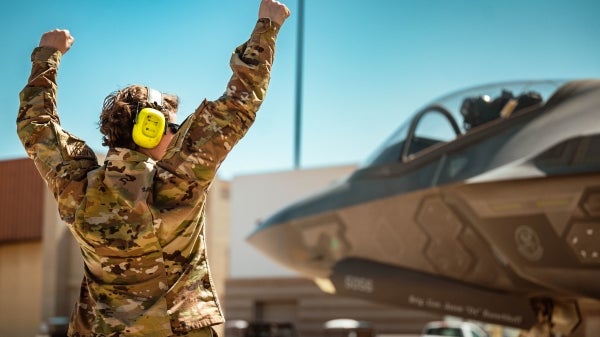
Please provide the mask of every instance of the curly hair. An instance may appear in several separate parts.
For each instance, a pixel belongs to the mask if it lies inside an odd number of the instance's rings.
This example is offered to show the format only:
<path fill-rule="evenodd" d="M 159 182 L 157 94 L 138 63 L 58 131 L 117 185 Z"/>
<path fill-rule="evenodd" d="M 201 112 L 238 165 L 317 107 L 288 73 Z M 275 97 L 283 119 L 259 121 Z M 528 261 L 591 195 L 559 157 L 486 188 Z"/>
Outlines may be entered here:
<path fill-rule="evenodd" d="M 102 141 L 102 145 L 112 148 L 117 147 L 122 147 L 132 149 L 137 147 L 132 138 L 132 132 L 135 116 L 138 110 L 147 107 L 152 107 L 147 101 L 148 92 L 146 86 L 136 85 L 132 85 L 109 94 L 104 101 L 99 123 L 99 130 L 103 134 Z M 169 94 L 163 94 L 163 106 L 164 110 L 177 112 L 178 107 L 178 96 Z"/>

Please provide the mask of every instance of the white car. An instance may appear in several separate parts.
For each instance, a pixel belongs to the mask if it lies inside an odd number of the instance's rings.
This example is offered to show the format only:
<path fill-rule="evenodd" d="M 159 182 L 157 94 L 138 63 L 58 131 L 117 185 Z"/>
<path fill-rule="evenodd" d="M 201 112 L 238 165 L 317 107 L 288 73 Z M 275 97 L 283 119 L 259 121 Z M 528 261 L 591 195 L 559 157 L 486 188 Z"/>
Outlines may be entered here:
<path fill-rule="evenodd" d="M 425 325 L 422 331 L 422 337 L 437 337 L 441 336 L 450 337 L 489 337 L 489 335 L 480 327 L 476 324 L 470 322 L 454 321 L 433 321 L 435 322 L 430 322 Z"/>

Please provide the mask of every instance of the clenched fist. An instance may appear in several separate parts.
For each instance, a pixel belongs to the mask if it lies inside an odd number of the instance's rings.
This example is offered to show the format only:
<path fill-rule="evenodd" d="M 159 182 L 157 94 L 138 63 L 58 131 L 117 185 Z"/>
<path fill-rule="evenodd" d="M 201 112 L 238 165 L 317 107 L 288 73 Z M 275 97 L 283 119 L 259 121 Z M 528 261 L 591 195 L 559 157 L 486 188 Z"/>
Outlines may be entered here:
<path fill-rule="evenodd" d="M 280 25 L 282 25 L 285 20 L 290 16 L 290 11 L 285 5 L 278 1 L 274 0 L 262 0 L 259 9 L 259 18 L 270 18 L 274 22 Z"/>
<path fill-rule="evenodd" d="M 49 31 L 43 34 L 40 40 L 39 47 L 49 47 L 54 48 L 60 51 L 63 55 L 68 51 L 74 42 L 74 38 L 68 30 L 54 29 L 56 30 Z"/>

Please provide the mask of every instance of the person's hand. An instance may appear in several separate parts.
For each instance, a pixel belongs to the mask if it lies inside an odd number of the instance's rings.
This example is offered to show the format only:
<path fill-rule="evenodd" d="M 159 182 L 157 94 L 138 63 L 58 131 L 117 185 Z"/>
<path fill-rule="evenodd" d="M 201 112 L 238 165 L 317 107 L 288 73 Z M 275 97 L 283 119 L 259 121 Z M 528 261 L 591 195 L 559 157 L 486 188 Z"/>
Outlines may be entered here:
<path fill-rule="evenodd" d="M 58 50 L 64 55 L 70 48 L 74 42 L 74 38 L 68 30 L 54 29 L 56 30 L 49 31 L 43 34 L 40 40 L 39 47 L 49 47 L 54 48 Z"/>
<path fill-rule="evenodd" d="M 259 9 L 259 18 L 270 18 L 274 22 L 280 25 L 282 25 L 286 19 L 290 16 L 290 12 L 288 8 L 283 4 L 278 1 L 274 0 L 262 0 Z"/>

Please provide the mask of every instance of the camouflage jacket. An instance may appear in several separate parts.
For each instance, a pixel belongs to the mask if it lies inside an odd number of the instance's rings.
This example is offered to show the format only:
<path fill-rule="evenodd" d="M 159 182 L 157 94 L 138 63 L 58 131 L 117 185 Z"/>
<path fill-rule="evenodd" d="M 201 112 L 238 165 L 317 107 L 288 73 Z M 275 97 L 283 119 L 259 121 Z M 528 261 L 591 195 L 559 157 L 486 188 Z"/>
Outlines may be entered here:
<path fill-rule="evenodd" d="M 17 131 L 22 143 L 56 198 L 60 215 L 80 245 L 84 263 L 84 279 L 69 328 L 69 336 L 131 336 L 160 337 L 183 334 L 224 321 L 208 266 L 204 233 L 204 208 L 207 191 L 221 162 L 251 125 L 264 98 L 269 81 L 279 26 L 267 19 L 262 19 L 257 22 L 250 39 L 233 52 L 230 62 L 233 73 L 224 95 L 214 101 L 205 101 L 184 121 L 162 160 L 156 162 L 140 152 L 123 148 L 110 148 L 103 166 L 99 164 L 94 152 L 81 140 L 61 128 L 56 108 L 57 87 L 56 76 L 62 54 L 54 49 L 37 47 L 32 54 L 32 70 L 27 86 L 20 92 L 20 108 L 17 120 Z"/>

